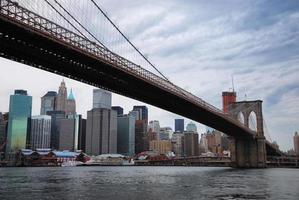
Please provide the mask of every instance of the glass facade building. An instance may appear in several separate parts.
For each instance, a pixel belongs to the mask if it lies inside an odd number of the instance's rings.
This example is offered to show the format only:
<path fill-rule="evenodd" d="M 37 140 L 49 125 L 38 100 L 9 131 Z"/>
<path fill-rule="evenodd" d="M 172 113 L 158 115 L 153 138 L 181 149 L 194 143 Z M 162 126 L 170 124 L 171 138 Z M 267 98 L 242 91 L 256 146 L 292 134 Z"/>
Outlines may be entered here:
<path fill-rule="evenodd" d="M 8 130 L 7 134 L 7 138 L 6 153 L 11 153 L 16 151 L 20 149 L 24 149 L 26 146 L 26 139 L 28 131 L 28 120 L 31 116 L 32 104 L 32 97 L 27 95 L 27 91 L 23 90 L 15 90 L 15 94 L 10 96 L 9 113 Z"/>
<path fill-rule="evenodd" d="M 184 130 L 184 119 L 175 119 L 175 132 L 183 132 Z"/>
<path fill-rule="evenodd" d="M 128 156 L 133 156 L 135 152 L 135 117 L 131 115 L 123 115 L 117 117 L 117 151 L 120 155 L 121 154 Z"/>

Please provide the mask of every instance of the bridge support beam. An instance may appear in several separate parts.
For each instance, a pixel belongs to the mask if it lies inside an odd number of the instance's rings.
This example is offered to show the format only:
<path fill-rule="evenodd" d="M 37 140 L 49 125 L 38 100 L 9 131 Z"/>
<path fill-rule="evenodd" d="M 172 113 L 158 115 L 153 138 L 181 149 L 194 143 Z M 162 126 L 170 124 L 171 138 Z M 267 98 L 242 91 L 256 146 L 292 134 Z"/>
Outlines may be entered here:
<path fill-rule="evenodd" d="M 266 166 L 266 153 L 265 140 L 264 136 L 259 138 L 251 139 L 247 139 L 231 138 L 231 142 L 230 146 L 231 152 L 231 156 L 232 166 L 238 168 L 265 168 Z"/>

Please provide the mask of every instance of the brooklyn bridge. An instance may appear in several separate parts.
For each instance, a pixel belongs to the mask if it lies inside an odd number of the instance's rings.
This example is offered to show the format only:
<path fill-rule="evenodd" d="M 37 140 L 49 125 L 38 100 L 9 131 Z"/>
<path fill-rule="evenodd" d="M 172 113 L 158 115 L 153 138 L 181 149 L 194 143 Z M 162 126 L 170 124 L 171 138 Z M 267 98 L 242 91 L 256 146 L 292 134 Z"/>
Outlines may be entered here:
<path fill-rule="evenodd" d="M 156 106 L 160 108 L 183 116 L 216 129 L 230 136 L 231 142 L 231 161 L 235 167 L 261 168 L 266 167 L 267 158 L 271 156 L 282 156 L 282 152 L 270 143 L 265 137 L 262 104 L 262 100 L 236 102 L 229 107 L 228 112 L 224 112 L 200 98 L 172 83 L 148 59 L 119 29 L 94 0 L 82 1 L 85 8 L 96 15 L 98 20 L 90 19 L 82 13 L 76 11 L 76 5 L 71 5 L 61 1 L 54 0 L 32 1 L 22 1 L 0 0 L 0 55 L 5 58 L 70 78 L 97 87 Z M 249 129 L 249 117 L 252 112 L 256 115 L 256 130 Z M 121 38 L 121 42 L 115 43 L 113 37 Z M 110 42 L 106 42 L 105 38 L 110 37 Z M 105 30 L 105 23 L 110 25 Z M 238 120 L 241 113 L 243 120 Z M 129 50 L 122 46 L 130 46 Z"/>

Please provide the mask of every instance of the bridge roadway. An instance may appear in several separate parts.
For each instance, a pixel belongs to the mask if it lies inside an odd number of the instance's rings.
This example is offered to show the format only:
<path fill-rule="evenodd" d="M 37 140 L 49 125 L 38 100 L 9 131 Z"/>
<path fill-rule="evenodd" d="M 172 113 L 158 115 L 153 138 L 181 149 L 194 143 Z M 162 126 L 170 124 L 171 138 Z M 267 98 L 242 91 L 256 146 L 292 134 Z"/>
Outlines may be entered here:
<path fill-rule="evenodd" d="M 12 60 L 64 76 L 138 100 L 158 107 L 191 119 L 223 132 L 230 136 L 240 139 L 254 139 L 256 134 L 237 120 L 199 98 L 152 73 L 102 47 L 97 44 L 46 19 L 8 0 L 1 0 L 0 13 L 0 56 Z M 267 146 L 272 151 L 273 146 Z"/>

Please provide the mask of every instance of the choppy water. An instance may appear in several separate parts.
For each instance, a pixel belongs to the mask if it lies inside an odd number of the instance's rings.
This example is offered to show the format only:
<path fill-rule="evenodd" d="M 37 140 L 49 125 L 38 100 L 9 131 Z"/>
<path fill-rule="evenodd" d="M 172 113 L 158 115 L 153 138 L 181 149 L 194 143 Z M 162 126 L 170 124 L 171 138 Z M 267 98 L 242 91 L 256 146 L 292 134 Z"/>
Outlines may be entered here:
<path fill-rule="evenodd" d="M 13 199 L 13 200 L 22 199 L 28 200 L 47 199 L 61 199 L 65 200 L 84 199 L 113 199 L 117 200 L 136 199 L 146 200 L 153 199 L 169 199 L 173 200 L 192 199 L 290 199 L 299 200 L 299 169 L 263 169 L 241 170 L 226 168 L 183 167 L 75 167 L 71 168 L 0 168 L 0 200 Z"/>

